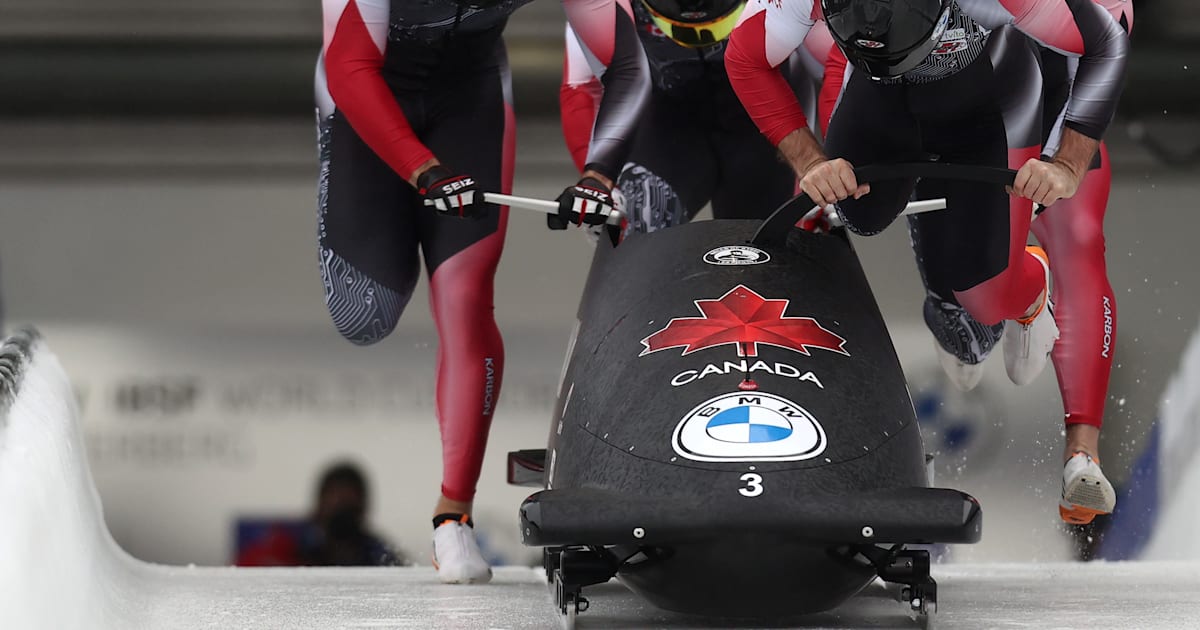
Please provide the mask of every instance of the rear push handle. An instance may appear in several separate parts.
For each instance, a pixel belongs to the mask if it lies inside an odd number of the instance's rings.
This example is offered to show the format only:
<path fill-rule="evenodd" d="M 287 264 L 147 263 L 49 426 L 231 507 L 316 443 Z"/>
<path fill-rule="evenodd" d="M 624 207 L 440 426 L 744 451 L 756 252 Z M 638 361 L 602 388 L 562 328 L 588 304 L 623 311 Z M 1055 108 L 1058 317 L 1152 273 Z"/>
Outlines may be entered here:
<path fill-rule="evenodd" d="M 896 179 L 923 178 L 990 183 L 1003 186 L 1010 186 L 1014 183 L 1016 171 L 1004 168 L 940 163 L 936 162 L 917 162 L 873 165 L 855 168 L 855 175 L 858 182 L 863 183 Z M 794 227 L 815 205 L 812 199 L 805 193 L 801 193 L 782 205 L 767 218 L 751 240 L 752 244 L 759 246 L 769 245 L 782 246 L 786 241 L 787 236 Z M 933 209 L 922 206 L 911 206 L 905 213 Z"/>

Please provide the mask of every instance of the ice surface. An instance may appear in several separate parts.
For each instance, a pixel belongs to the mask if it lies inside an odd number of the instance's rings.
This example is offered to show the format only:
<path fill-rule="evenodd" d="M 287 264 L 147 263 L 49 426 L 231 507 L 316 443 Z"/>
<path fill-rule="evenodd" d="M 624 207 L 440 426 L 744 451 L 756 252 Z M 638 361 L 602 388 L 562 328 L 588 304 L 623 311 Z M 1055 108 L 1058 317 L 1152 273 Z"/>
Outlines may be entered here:
<path fill-rule="evenodd" d="M 0 628 L 7 630 L 131 630 L 400 628 L 469 630 L 560 627 L 545 583 L 534 568 L 498 568 L 493 584 L 477 586 L 439 585 L 432 569 L 250 569 L 169 567 L 144 563 L 125 554 L 107 534 L 83 449 L 69 384 L 54 356 L 40 347 L 24 374 L 18 396 L 0 416 L 0 554 Z M 936 625 L 941 628 L 1196 628 L 1200 611 L 1200 564 L 1164 563 L 940 565 L 934 568 L 941 590 Z M 593 606 L 580 616 L 578 628 L 731 628 L 764 626 L 666 613 L 648 605 L 614 582 L 585 590 Z M 773 628 L 917 628 L 915 618 L 882 587 L 874 585 L 842 607 L 824 614 L 767 624 Z"/>
<path fill-rule="evenodd" d="M 308 569 L 178 568 L 154 567 L 149 572 L 148 589 L 138 597 L 145 603 L 144 614 L 134 620 L 136 628 L 183 629 L 279 628 L 284 629 L 385 628 L 424 630 L 554 628 L 558 625 L 544 581 L 532 569 L 511 567 L 498 569 L 492 584 L 467 586 L 439 584 L 432 568 L 410 569 L 363 568 L 359 569 Z"/>
<path fill-rule="evenodd" d="M 268 628 L 291 629 L 378 628 L 445 630 L 553 628 L 560 626 L 544 582 L 533 568 L 501 568 L 492 584 L 480 586 L 438 585 L 433 569 L 195 569 L 140 566 L 136 591 L 123 593 L 132 609 L 121 628 L 194 629 Z M 941 594 L 935 626 L 945 629 L 1020 628 L 1101 628 L 1178 629 L 1194 627 L 1200 615 L 1200 568 L 1187 564 L 1118 563 L 1081 565 L 984 565 L 943 567 L 935 572 Z M 617 582 L 584 590 L 592 608 L 579 616 L 578 628 L 685 629 L 764 627 L 779 628 L 918 628 L 914 617 L 882 587 L 873 586 L 838 610 L 764 626 L 666 613 L 644 603 Z"/>
<path fill-rule="evenodd" d="M 1180 563 L 1112 563 L 1056 564 L 1009 564 L 947 565 L 935 567 L 933 574 L 939 585 L 939 602 L 933 625 L 941 630 L 997 628 L 1143 629 L 1196 628 L 1200 613 L 1200 566 Z M 757 627 L 784 628 L 918 628 L 914 616 L 877 583 L 839 608 L 829 612 L 763 626 L 701 619 L 662 612 L 643 602 L 614 582 L 593 590 L 590 610 L 580 616 L 579 628 L 660 628 L 683 629 Z"/>

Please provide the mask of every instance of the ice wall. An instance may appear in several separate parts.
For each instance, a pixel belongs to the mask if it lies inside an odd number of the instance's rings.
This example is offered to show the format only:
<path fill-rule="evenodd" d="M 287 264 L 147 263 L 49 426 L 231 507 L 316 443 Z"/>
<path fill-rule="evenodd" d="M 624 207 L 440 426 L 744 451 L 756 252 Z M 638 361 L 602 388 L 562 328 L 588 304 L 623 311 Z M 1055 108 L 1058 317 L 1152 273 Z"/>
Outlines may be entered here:
<path fill-rule="evenodd" d="M 1158 429 L 1158 444 L 1159 456 L 1157 480 L 1159 505 L 1154 518 L 1153 533 L 1141 557 L 1145 560 L 1177 560 L 1200 561 L 1200 544 L 1195 535 L 1196 524 L 1200 519 L 1200 330 L 1191 339 L 1182 357 L 1179 370 L 1165 391 L 1161 402 Z"/>
<path fill-rule="evenodd" d="M 115 545 L 102 521 L 99 498 L 92 483 L 79 430 L 71 387 L 57 358 L 46 349 L 36 332 L 23 331 L 6 340 L 0 348 L 0 557 L 0 628 L 71 628 L 132 626 L 138 605 L 125 595 L 134 591 L 133 560 Z"/>
<path fill-rule="evenodd" d="M 74 393 L 61 365 L 35 332 L 24 331 L 4 341 L 0 348 L 0 630 L 186 630 L 243 628 L 320 629 L 361 626 L 434 629 L 554 627 L 555 621 L 544 584 L 532 568 L 498 568 L 493 585 L 466 587 L 439 584 L 431 569 L 248 569 L 173 567 L 151 564 L 132 558 L 115 543 L 105 525 L 100 501 L 89 468 L 79 425 Z"/>

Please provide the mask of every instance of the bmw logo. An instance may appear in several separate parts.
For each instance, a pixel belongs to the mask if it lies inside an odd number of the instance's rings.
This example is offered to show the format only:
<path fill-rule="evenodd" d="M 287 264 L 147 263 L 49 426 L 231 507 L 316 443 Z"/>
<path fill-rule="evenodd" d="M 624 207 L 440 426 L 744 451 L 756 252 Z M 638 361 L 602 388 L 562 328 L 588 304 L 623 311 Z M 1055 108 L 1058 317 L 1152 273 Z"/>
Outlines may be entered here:
<path fill-rule="evenodd" d="M 769 408 L 750 405 L 742 405 L 719 412 L 707 423 L 706 429 L 709 436 L 716 440 L 732 443 L 747 444 L 773 442 L 785 439 L 794 433 L 791 422 L 782 414 Z"/>
<path fill-rule="evenodd" d="M 681 419 L 674 432 L 673 447 L 680 456 L 696 461 L 793 461 L 809 459 L 820 455 L 826 449 L 826 435 L 821 425 L 811 413 L 790 400 L 771 394 L 759 392 L 734 392 L 711 398 L 697 406 Z"/>

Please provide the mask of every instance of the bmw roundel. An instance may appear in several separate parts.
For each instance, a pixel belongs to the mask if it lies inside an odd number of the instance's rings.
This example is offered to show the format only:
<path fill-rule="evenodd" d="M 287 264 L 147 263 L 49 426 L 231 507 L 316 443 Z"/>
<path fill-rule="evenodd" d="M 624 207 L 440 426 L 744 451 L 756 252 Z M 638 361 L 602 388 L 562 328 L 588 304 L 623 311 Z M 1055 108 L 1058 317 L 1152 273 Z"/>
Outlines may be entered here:
<path fill-rule="evenodd" d="M 738 392 L 721 395 L 703 402 L 687 414 L 678 424 L 673 435 L 673 448 L 680 456 L 697 461 L 794 461 L 812 458 L 821 454 L 826 446 L 826 436 L 819 422 L 806 410 L 791 401 L 775 395 L 757 392 Z"/>

